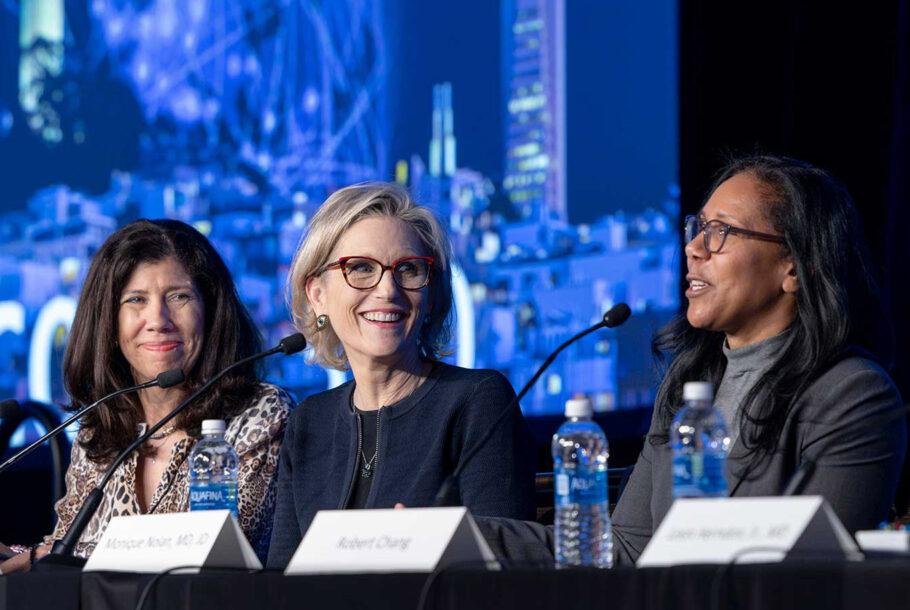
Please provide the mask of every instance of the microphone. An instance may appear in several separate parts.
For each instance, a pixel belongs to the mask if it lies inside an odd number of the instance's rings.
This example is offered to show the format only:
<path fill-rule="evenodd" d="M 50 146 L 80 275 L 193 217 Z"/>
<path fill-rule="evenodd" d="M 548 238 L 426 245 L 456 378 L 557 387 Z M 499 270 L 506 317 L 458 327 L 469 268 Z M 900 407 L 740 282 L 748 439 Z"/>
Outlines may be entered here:
<path fill-rule="evenodd" d="M 619 303 L 604 314 L 602 322 L 603 327 L 610 328 L 614 328 L 624 323 L 631 316 L 631 311 L 628 305 L 624 303 Z M 598 327 L 595 327 L 590 330 L 596 329 Z M 585 331 L 586 333 L 591 331 Z"/>
<path fill-rule="evenodd" d="M 619 303 L 606 312 L 600 322 L 573 336 L 557 348 L 544 362 L 522 389 L 503 411 L 494 423 L 487 430 L 478 442 L 465 454 L 452 474 L 446 477 L 437 494 L 434 501 L 434 506 L 447 506 L 452 505 L 450 499 L 457 488 L 457 479 L 465 466 L 487 442 L 495 430 L 511 412 L 563 349 L 585 336 L 602 328 L 614 328 L 624 323 L 631 316 L 631 311 L 628 305 L 624 303 Z"/>
<path fill-rule="evenodd" d="M 302 351 L 306 346 L 306 339 L 301 333 L 295 333 L 282 339 L 277 347 L 255 358 L 267 356 L 280 351 L 285 355 L 291 355 Z"/>
<path fill-rule="evenodd" d="M 0 402 L 0 419 L 4 419 L 13 417 L 19 412 L 19 403 L 14 399 L 8 399 Z"/>
<path fill-rule="evenodd" d="M 103 403 L 112 398 L 123 394 L 137 391 L 143 389 L 156 386 L 163 388 L 169 388 L 183 383 L 185 374 L 179 369 L 172 369 L 159 374 L 155 379 L 148 382 L 113 392 L 84 408 L 69 418 L 18 453 L 0 465 L 0 474 L 31 453 L 49 439 L 54 437 L 75 421 L 80 419 Z M 10 416 L 20 409 L 15 400 L 8 400 L 0 404 L 0 416 L 5 417 Z M 5 413 L 3 407 L 9 403 L 13 403 L 13 409 L 9 409 L 9 415 Z"/>
<path fill-rule="evenodd" d="M 296 353 L 306 348 L 306 341 L 302 334 L 297 333 L 281 340 L 277 346 L 266 351 L 242 359 L 230 365 L 208 380 L 168 414 L 127 447 L 110 465 L 101 481 L 87 496 L 81 508 L 63 537 L 55 542 L 49 554 L 34 565 L 39 566 L 47 562 L 46 566 L 62 565 L 67 566 L 81 566 L 85 560 L 73 557 L 73 549 L 102 501 L 105 487 L 117 469 L 134 450 L 146 442 L 153 435 L 184 410 L 210 387 L 233 369 L 280 352 L 287 356 Z"/>

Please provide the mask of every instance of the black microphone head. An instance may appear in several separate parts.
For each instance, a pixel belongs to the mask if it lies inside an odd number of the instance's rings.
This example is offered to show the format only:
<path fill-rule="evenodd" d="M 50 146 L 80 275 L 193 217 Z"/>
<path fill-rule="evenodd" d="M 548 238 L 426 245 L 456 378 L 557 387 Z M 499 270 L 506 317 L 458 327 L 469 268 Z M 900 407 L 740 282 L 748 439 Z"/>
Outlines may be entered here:
<path fill-rule="evenodd" d="M 160 373 L 156 378 L 158 387 L 163 388 L 168 388 L 182 384 L 185 380 L 185 375 L 181 369 L 173 369 Z"/>
<path fill-rule="evenodd" d="M 296 354 L 306 348 L 306 338 L 300 333 L 296 333 L 282 339 L 279 343 L 280 350 L 286 355 Z"/>
<path fill-rule="evenodd" d="M 16 415 L 19 410 L 19 403 L 14 399 L 8 399 L 0 402 L 0 419 L 12 417 Z"/>
<path fill-rule="evenodd" d="M 619 303 L 606 312 L 603 317 L 603 322 L 607 328 L 613 328 L 622 324 L 630 317 L 631 313 L 629 306 L 625 303 Z"/>

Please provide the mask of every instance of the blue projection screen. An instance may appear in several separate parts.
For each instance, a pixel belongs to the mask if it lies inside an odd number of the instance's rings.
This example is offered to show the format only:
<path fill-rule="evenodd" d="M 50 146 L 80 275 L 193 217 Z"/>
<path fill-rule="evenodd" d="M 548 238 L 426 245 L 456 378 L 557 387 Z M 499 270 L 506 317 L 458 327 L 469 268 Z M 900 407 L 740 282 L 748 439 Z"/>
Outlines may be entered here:
<path fill-rule="evenodd" d="M 168 217 L 190 222 L 210 238 L 229 264 L 245 303 L 270 344 L 292 331 L 283 294 L 288 265 L 307 221 L 327 195 L 341 186 L 368 180 L 393 180 L 406 185 L 448 225 L 456 254 L 457 341 L 451 361 L 470 367 L 499 369 L 519 388 L 558 344 L 598 320 L 613 303 L 627 301 L 634 315 L 624 328 L 594 334 L 563 353 L 521 405 L 527 415 L 561 413 L 564 401 L 577 391 L 590 395 L 598 411 L 649 407 L 656 391 L 649 337 L 679 309 L 679 243 L 676 0 L 621 3 L 582 0 L 466 0 L 441 3 L 418 0 L 67 0 L 8 0 L 0 6 L 0 396 L 66 404 L 59 370 L 78 294 L 92 256 L 112 230 L 135 219 Z M 302 397 L 344 381 L 347 374 L 312 366 L 301 356 L 272 361 L 268 377 Z"/>

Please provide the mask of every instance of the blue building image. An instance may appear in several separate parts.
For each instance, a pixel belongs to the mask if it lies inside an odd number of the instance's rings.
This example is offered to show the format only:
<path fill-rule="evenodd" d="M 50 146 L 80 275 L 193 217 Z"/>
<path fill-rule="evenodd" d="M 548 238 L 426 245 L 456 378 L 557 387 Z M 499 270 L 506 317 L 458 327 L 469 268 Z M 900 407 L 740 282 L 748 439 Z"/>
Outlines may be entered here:
<path fill-rule="evenodd" d="M 93 30 L 141 109 L 143 122 L 135 167 L 112 170 L 106 190 L 94 192 L 61 182 L 33 193 L 26 209 L 0 213 L 0 396 L 67 403 L 60 379 L 60 363 L 78 294 L 93 254 L 116 228 L 138 218 L 172 217 L 192 224 L 211 239 L 232 270 L 242 298 L 270 345 L 293 331 L 284 299 L 288 266 L 309 219 L 326 196 L 338 187 L 367 180 L 394 179 L 410 188 L 420 202 L 433 208 L 448 228 L 455 249 L 457 336 L 452 363 L 501 370 L 518 389 L 561 342 L 598 321 L 614 303 L 628 302 L 634 317 L 620 329 L 599 332 L 570 347 L 551 367 L 521 405 L 527 415 L 561 412 L 565 400 L 578 391 L 589 395 L 599 411 L 651 406 L 657 381 L 650 362 L 650 335 L 678 311 L 679 302 L 679 189 L 668 183 L 666 197 L 645 207 L 608 203 L 609 211 L 591 223 L 570 224 L 565 183 L 565 138 L 561 92 L 562 2 L 508 1 L 502 12 L 511 55 L 503 62 L 504 108 L 490 108 L 507 116 L 502 182 L 458 158 L 457 121 L 452 101 L 463 93 L 444 81 L 421 94 L 433 108 L 426 162 L 418 151 L 392 168 L 386 154 L 390 125 L 383 90 L 390 67 L 379 3 L 249 2 L 249 12 L 231 12 L 218 3 L 194 2 L 186 17 L 176 18 L 172 2 L 128 3 L 95 0 L 89 4 Z M 306 364 L 306 354 L 270 361 L 269 378 L 302 397 L 342 382 L 345 374 Z M 93 135 L 61 106 L 59 122 L 62 141 L 73 143 Z M 11 116 L 23 121 L 41 105 L 17 109 Z M 27 26 L 37 32 L 41 11 L 34 11 Z"/>

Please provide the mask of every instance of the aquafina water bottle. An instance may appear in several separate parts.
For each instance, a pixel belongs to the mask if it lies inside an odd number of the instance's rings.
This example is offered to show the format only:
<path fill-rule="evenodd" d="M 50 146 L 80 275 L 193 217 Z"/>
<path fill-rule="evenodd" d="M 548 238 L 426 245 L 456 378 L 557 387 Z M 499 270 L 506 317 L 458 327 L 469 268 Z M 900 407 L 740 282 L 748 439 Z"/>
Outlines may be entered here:
<path fill-rule="evenodd" d="M 588 566 L 607 568 L 612 567 L 612 546 L 611 523 L 609 518 L 607 473 L 609 452 L 607 440 L 602 430 L 592 419 L 592 404 L 586 397 L 576 397 L 566 402 L 565 413 L 567 419 L 552 438 L 555 484 L 555 554 L 557 567 Z"/>
<path fill-rule="evenodd" d="M 238 458 L 233 448 L 224 438 L 226 423 L 222 420 L 204 420 L 201 428 L 202 438 L 192 450 L 189 468 L 190 511 L 228 509 L 237 517 L 237 498 Z"/>
<path fill-rule="evenodd" d="M 672 451 L 673 489 L 673 498 L 710 497 L 727 497 L 727 471 L 726 460 L 730 441 L 724 417 L 713 407 L 713 385 L 707 382 L 686 382 L 683 388 L 683 406 L 673 419 L 670 429 L 670 443 Z"/>

